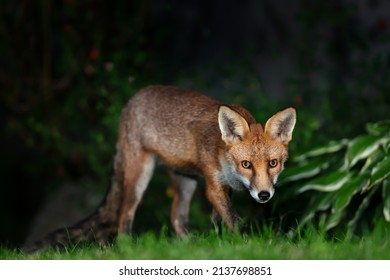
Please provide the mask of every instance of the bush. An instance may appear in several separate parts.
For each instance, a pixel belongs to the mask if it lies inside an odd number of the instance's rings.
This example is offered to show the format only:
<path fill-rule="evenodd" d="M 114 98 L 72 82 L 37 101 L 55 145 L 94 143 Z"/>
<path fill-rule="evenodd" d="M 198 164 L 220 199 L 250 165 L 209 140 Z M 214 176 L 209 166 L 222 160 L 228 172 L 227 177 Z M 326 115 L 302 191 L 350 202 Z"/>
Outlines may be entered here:
<path fill-rule="evenodd" d="M 343 139 L 339 141 L 333 141 L 328 144 L 305 153 L 294 159 L 290 165 L 281 176 L 281 184 L 286 189 L 278 203 L 292 205 L 298 216 L 298 226 L 303 227 L 314 222 L 317 226 L 322 227 L 327 231 L 346 230 L 349 234 L 372 228 L 376 223 L 385 221 L 390 223 L 390 157 L 389 153 L 390 143 L 390 121 L 382 121 L 377 123 L 371 123 L 366 126 L 367 133 L 352 139 Z M 291 197 L 295 197 L 292 204 Z"/>

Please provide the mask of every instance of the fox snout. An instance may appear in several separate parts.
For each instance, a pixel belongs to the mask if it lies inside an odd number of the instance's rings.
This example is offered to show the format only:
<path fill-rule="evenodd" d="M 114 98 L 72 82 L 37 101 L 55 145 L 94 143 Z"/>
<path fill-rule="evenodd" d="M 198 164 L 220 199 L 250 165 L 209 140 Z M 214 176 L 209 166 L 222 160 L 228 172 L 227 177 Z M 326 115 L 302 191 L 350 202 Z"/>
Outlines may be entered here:
<path fill-rule="evenodd" d="M 275 192 L 274 188 L 272 186 L 272 189 L 266 190 L 256 191 L 258 190 L 252 189 L 251 188 L 250 193 L 253 198 L 259 203 L 265 203 L 269 201 L 273 196 Z"/>
<path fill-rule="evenodd" d="M 267 191 L 260 191 L 258 194 L 258 196 L 260 200 L 260 202 L 267 202 L 271 197 L 271 193 Z"/>

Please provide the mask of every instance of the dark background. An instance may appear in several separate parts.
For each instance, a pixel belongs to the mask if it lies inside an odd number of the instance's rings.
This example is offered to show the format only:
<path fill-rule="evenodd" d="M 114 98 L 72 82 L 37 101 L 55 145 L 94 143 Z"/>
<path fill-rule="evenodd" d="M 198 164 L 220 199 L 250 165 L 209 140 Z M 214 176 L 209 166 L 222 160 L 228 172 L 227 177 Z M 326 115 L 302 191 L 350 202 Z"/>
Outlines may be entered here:
<path fill-rule="evenodd" d="M 130 96 L 141 87 L 152 84 L 171 84 L 195 89 L 227 103 L 240 103 L 248 108 L 259 121 L 264 123 L 269 116 L 284 107 L 295 106 L 298 110 L 298 121 L 291 149 L 292 156 L 329 140 L 350 137 L 364 130 L 364 123 L 388 118 L 390 101 L 389 90 L 389 28 L 390 2 L 385 0 L 331 1 L 298 1 L 250 0 L 237 1 L 207 0 L 84 1 L 66 0 L 60 1 L 2 0 L 0 6 L 0 118 L 1 140 L 0 243 L 12 246 L 22 244 L 31 231 L 46 231 L 55 224 L 64 225 L 91 211 L 98 203 L 107 186 L 120 111 Z M 140 210 L 145 208 L 143 221 L 135 224 L 140 230 L 145 223 L 157 228 L 168 222 L 170 193 L 166 186 L 157 194 L 155 185 L 168 184 L 159 170 Z M 207 224 L 208 220 L 202 217 L 209 209 L 196 201 L 193 212 L 197 224 Z M 43 218 L 33 219 L 39 210 Z M 167 204 L 164 209 L 155 206 Z"/>

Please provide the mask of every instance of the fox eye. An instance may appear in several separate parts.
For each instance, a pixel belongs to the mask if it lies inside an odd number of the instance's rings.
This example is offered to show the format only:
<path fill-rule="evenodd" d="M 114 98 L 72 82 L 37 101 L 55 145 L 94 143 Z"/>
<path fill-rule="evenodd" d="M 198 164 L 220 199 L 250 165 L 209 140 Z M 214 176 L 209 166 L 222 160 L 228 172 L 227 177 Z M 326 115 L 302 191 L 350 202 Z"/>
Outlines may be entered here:
<path fill-rule="evenodd" d="M 246 169 L 251 169 L 252 167 L 252 163 L 246 160 L 245 160 L 241 162 L 242 167 Z"/>
<path fill-rule="evenodd" d="M 277 166 L 278 164 L 278 160 L 277 159 L 273 159 L 268 162 L 270 163 L 268 163 L 270 168 L 273 168 Z"/>

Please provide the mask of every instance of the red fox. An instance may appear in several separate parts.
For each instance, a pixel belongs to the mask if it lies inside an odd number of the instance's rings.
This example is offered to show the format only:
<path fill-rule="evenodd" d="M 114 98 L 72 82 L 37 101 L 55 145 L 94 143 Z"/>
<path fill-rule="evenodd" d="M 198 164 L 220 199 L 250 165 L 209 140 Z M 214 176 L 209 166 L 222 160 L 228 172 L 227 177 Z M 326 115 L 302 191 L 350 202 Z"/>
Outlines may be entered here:
<path fill-rule="evenodd" d="M 243 107 L 236 105 L 223 105 L 212 99 L 194 91 L 170 86 L 152 86 L 142 89 L 133 96 L 122 111 L 110 188 L 104 200 L 95 213 L 80 223 L 66 230 L 60 230 L 50 234 L 47 238 L 26 247 L 29 252 L 50 245 L 58 245 L 68 242 L 77 242 L 93 239 L 104 243 L 119 232 L 130 234 L 137 208 L 152 176 L 156 164 L 161 163 L 167 166 L 175 193 L 171 214 L 171 222 L 177 235 L 182 238 L 187 231 L 190 203 L 197 185 L 194 175 L 202 175 L 205 180 L 205 194 L 213 209 L 213 219 L 222 220 L 232 232 L 240 219 L 232 206 L 229 195 L 230 190 L 246 190 L 258 203 L 265 203 L 271 199 L 274 194 L 274 188 L 288 155 L 288 147 L 296 121 L 296 112 L 294 108 L 288 108 L 273 115 L 266 123 L 264 127 L 256 122 L 252 115 Z"/>

